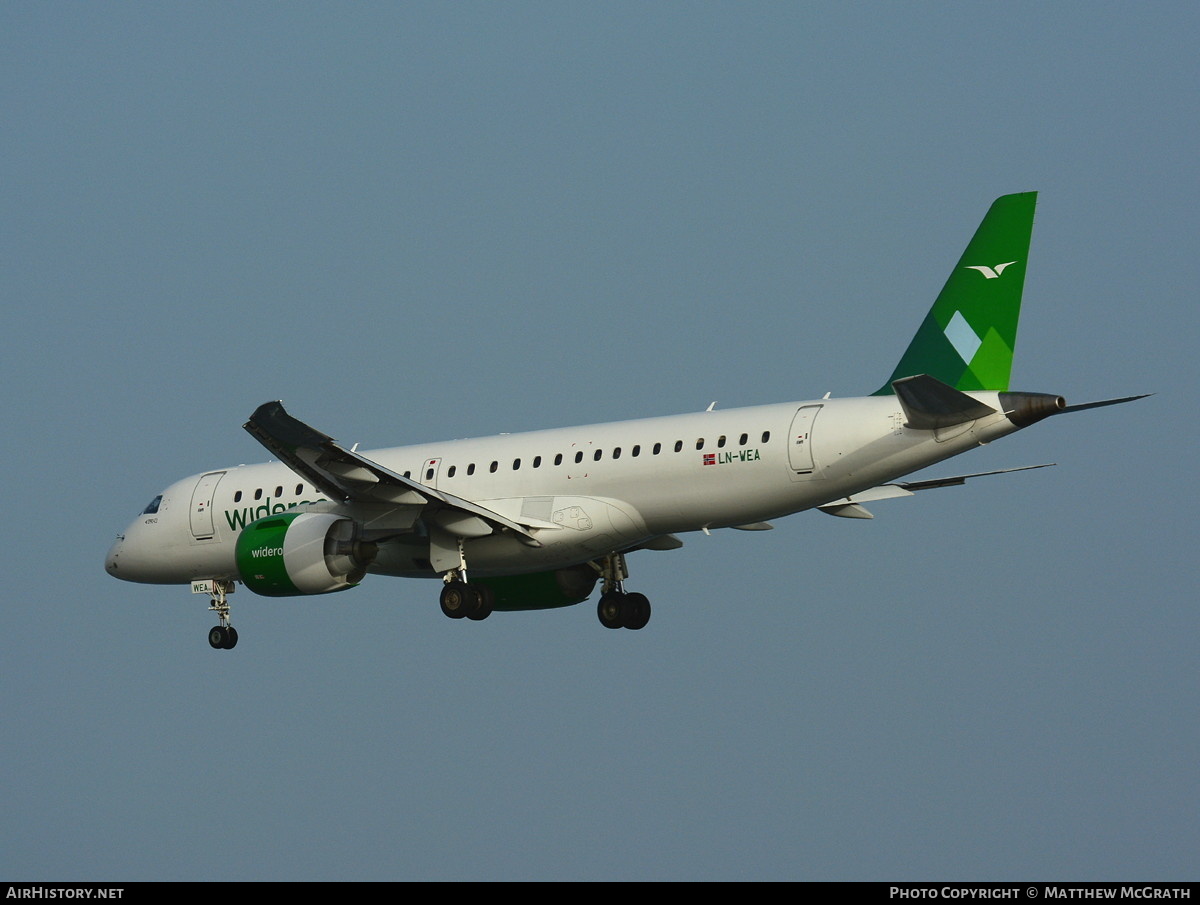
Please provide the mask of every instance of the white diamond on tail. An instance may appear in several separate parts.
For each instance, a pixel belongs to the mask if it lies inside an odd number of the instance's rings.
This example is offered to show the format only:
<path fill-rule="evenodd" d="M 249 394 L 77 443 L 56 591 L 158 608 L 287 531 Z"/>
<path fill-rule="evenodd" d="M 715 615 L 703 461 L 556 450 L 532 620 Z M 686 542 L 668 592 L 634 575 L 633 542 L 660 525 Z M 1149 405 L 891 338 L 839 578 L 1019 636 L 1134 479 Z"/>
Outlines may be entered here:
<path fill-rule="evenodd" d="M 945 330 L 946 337 L 965 363 L 969 364 L 974 355 L 982 343 L 980 339 L 960 312 L 956 311 Z"/>

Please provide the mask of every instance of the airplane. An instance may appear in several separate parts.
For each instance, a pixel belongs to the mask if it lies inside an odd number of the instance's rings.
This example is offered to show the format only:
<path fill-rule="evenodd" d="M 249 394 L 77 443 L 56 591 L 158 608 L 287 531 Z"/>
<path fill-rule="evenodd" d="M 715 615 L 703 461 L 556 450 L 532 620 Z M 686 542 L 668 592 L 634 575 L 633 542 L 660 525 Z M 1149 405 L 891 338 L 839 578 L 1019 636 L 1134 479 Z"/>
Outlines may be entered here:
<path fill-rule="evenodd" d="M 260 405 L 243 425 L 278 461 L 215 469 L 185 478 L 164 489 L 117 538 L 106 556 L 107 573 L 130 582 L 191 585 L 193 594 L 206 594 L 218 621 L 207 637 L 213 649 L 232 649 L 238 641 L 227 600 L 238 584 L 269 598 L 348 591 L 370 575 L 442 579 L 439 604 L 446 617 L 479 621 L 496 611 L 547 609 L 586 602 L 602 582 L 596 615 L 605 628 L 639 630 L 649 622 L 651 607 L 645 595 L 625 589 L 629 553 L 680 548 L 680 534 L 721 529 L 768 530 L 775 519 L 810 509 L 845 518 L 873 518 L 865 504 L 1042 465 L 914 481 L 901 478 L 1055 415 L 1132 401 L 1148 394 L 1070 405 L 1056 394 L 1008 390 L 1037 193 L 1003 195 L 992 204 L 889 379 L 868 397 L 815 399 L 537 431 L 358 452 L 295 418 L 277 400 Z"/>

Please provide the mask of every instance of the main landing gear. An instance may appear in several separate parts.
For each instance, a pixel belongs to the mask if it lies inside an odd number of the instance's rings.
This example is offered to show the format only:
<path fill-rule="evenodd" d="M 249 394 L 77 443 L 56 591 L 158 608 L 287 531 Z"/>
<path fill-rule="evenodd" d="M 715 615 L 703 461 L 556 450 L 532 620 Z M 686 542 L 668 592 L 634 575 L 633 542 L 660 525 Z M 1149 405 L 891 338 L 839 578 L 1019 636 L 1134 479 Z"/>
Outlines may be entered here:
<path fill-rule="evenodd" d="M 468 618 L 476 621 L 485 619 L 493 612 L 494 597 L 491 589 L 485 585 L 469 583 L 467 579 L 467 568 L 463 538 L 457 538 L 458 566 L 447 571 L 443 577 L 445 583 L 440 596 L 440 605 L 443 613 L 448 617 L 454 619 Z"/>
<path fill-rule="evenodd" d="M 453 578 L 448 575 L 440 596 L 440 606 L 446 616 L 456 619 L 465 617 L 477 621 L 487 618 L 492 613 L 494 601 L 491 589 L 485 585 L 469 583 L 455 575 Z"/>
<path fill-rule="evenodd" d="M 238 634 L 236 630 L 229 622 L 230 607 L 226 595 L 233 592 L 234 586 L 232 581 L 213 580 L 209 591 L 213 600 L 209 608 L 218 614 L 219 624 L 211 628 L 208 634 L 208 642 L 213 649 L 231 649 L 236 646 L 238 639 Z"/>
<path fill-rule="evenodd" d="M 647 625 L 651 614 L 651 606 L 645 595 L 638 593 L 629 593 L 624 590 L 624 581 L 628 576 L 624 555 L 614 552 L 591 564 L 603 578 L 602 592 L 597 608 L 598 619 L 605 628 L 639 630 Z M 440 596 L 440 607 L 446 616 L 453 619 L 467 618 L 478 621 L 486 618 L 492 613 L 495 601 L 492 589 L 488 585 L 468 582 L 465 556 L 462 541 L 458 540 L 458 567 L 447 571 L 443 576 L 444 584 Z"/>
<path fill-rule="evenodd" d="M 651 607 L 647 597 L 639 593 L 627 593 L 624 589 L 624 580 L 629 577 L 623 554 L 610 554 L 602 560 L 599 567 L 603 581 L 602 593 L 597 606 L 597 616 L 603 626 L 610 629 L 624 628 L 638 630 L 644 627 L 650 619 Z"/>

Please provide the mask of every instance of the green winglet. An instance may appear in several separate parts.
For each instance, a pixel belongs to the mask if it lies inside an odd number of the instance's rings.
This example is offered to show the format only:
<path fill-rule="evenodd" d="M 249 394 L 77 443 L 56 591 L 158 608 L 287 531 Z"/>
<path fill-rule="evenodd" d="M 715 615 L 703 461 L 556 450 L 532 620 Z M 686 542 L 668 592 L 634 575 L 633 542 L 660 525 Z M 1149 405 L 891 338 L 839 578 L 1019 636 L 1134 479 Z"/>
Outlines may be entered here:
<path fill-rule="evenodd" d="M 925 373 L 958 390 L 1008 390 L 1037 195 L 1036 191 L 1002 196 L 993 203 L 887 383 L 872 395 L 892 395 L 892 381 Z"/>

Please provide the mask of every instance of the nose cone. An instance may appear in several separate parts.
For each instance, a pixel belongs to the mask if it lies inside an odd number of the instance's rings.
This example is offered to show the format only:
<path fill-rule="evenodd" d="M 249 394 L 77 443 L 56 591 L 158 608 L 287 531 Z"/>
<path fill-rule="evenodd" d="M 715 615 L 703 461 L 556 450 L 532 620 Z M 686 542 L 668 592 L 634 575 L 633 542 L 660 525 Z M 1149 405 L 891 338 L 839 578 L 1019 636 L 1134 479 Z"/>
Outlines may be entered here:
<path fill-rule="evenodd" d="M 124 533 L 118 535 L 105 557 L 105 569 L 107 573 L 121 580 L 142 583 L 161 583 L 179 580 L 171 573 L 169 557 L 160 556 L 153 537 L 148 537 L 138 522 L 133 522 Z"/>
<path fill-rule="evenodd" d="M 110 548 L 105 559 L 105 570 L 109 574 L 119 578 L 122 577 L 119 571 L 118 563 L 124 542 L 124 536 L 119 534 L 117 538 Z"/>

